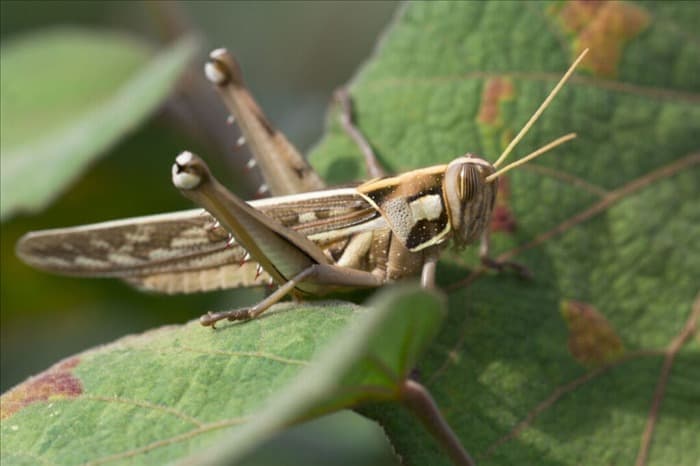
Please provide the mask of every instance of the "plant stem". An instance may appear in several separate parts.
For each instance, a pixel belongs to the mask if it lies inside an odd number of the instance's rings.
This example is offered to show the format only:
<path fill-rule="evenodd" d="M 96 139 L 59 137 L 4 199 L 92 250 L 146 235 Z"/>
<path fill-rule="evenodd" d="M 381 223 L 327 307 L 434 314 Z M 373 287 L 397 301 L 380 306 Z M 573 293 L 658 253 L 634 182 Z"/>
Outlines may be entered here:
<path fill-rule="evenodd" d="M 456 435 L 442 415 L 437 405 L 427 389 L 417 381 L 406 378 L 401 387 L 401 398 L 406 406 L 423 424 L 430 433 L 446 451 L 448 455 L 455 465 L 466 466 L 475 466 L 475 462 L 464 448 Z"/>

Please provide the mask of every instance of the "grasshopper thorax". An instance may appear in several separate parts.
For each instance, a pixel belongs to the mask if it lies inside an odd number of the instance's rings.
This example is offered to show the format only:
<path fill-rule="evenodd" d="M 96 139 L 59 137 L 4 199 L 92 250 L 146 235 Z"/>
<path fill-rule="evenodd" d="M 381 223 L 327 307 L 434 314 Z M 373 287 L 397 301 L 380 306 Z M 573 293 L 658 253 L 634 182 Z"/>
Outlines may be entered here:
<path fill-rule="evenodd" d="M 453 232 L 453 240 L 458 247 L 467 245 L 477 240 L 483 231 L 488 227 L 495 202 L 498 185 L 498 180 L 487 181 L 485 178 L 497 171 L 490 162 L 471 154 L 453 160 L 447 167 L 443 180 L 443 198 Z"/>

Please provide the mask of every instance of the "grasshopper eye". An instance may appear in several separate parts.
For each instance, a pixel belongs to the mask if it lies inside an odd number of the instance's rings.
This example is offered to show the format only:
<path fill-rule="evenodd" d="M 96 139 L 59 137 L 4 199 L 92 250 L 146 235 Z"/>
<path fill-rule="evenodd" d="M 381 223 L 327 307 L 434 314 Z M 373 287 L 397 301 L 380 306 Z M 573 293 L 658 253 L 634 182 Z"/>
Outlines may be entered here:
<path fill-rule="evenodd" d="M 481 179 L 479 175 L 479 170 L 476 166 L 466 163 L 461 165 L 459 172 L 458 189 L 458 193 L 461 203 L 465 204 L 472 200 L 478 192 L 479 186 L 481 183 Z"/>
<path fill-rule="evenodd" d="M 178 189 L 187 190 L 197 189 L 208 175 L 208 170 L 202 161 L 195 155 L 190 152 L 186 151 L 178 155 L 172 167 L 172 182 Z"/>
<path fill-rule="evenodd" d="M 458 246 L 463 246 L 475 241 L 488 224 L 495 201 L 497 184 L 488 182 L 485 178 L 496 171 L 490 162 L 468 154 L 453 161 L 448 165 L 443 182 L 443 194 L 452 226 L 455 233 L 455 241 Z"/>

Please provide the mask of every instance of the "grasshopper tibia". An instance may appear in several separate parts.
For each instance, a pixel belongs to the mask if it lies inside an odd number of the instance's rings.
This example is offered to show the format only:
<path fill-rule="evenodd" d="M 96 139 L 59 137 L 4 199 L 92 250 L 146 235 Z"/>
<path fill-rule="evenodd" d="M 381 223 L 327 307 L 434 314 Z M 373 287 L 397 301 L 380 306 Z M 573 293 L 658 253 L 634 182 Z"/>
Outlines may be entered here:
<path fill-rule="evenodd" d="M 381 285 L 381 281 L 369 273 L 353 270 L 349 270 L 330 264 L 313 264 L 308 267 L 280 286 L 272 293 L 253 307 L 219 312 L 210 312 L 200 317 L 200 323 L 204 326 L 214 326 L 219 320 L 227 320 L 232 321 L 253 319 L 257 317 L 288 294 L 293 293 L 296 288 L 304 282 L 308 282 L 322 285 L 326 284 L 330 287 L 341 282 L 350 287 L 371 287 Z"/>
<path fill-rule="evenodd" d="M 235 321 L 240 320 L 247 320 L 255 318 L 281 299 L 287 294 L 293 291 L 296 285 L 316 272 L 316 266 L 311 266 L 306 269 L 280 287 L 271 294 L 256 305 L 252 307 L 228 311 L 223 311 L 214 313 L 210 312 L 200 317 L 200 323 L 204 326 L 210 326 L 214 328 L 216 322 L 223 320 Z"/>

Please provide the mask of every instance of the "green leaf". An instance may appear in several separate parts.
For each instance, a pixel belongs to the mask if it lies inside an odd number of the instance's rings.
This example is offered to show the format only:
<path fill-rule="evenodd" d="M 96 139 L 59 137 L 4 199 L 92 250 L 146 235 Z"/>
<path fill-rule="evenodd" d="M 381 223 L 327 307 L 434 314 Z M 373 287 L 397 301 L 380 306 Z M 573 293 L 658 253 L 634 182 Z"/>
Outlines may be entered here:
<path fill-rule="evenodd" d="M 693 239 L 700 237 L 698 201 L 700 52 L 693 30 L 700 14 L 691 4 L 612 2 L 525 3 L 429 2 L 406 6 L 352 87 L 359 123 L 388 169 L 399 171 L 444 162 L 470 151 L 494 160 L 583 47 L 592 46 L 590 57 L 514 153 L 521 155 L 571 130 L 580 134 L 577 140 L 511 173 L 501 182 L 492 246 L 497 257 L 523 262 L 536 277 L 529 283 L 511 275 L 486 272 L 478 268 L 473 247 L 462 254 L 447 251 L 439 267 L 439 282 L 449 293 L 448 322 L 418 366 L 420 378 L 432 391 L 444 415 L 479 464 L 629 464 L 646 457 L 646 464 L 694 464 L 698 455 L 698 340 L 691 338 L 700 310 L 697 281 L 700 261 Z M 297 370 L 280 361 L 268 361 L 268 367 L 231 362 L 231 350 L 254 352 L 262 342 L 286 360 L 309 360 L 287 341 L 322 341 L 340 348 L 336 334 L 348 319 L 331 320 L 308 307 L 296 309 L 208 335 L 219 340 L 188 341 L 195 329 L 165 329 L 162 346 L 139 353 L 139 363 L 115 369 L 110 360 L 98 360 L 101 351 L 128 359 L 130 350 L 118 351 L 123 342 L 95 351 L 95 375 L 84 380 L 106 383 L 108 394 L 74 401 L 120 406 L 128 415 L 66 412 L 82 362 L 70 360 L 24 385 L 59 387 L 50 399 L 36 395 L 2 422 L 3 461 L 20 463 L 19 452 L 31 464 L 52 448 L 72 454 L 94 446 L 74 440 L 88 434 L 100 441 L 99 457 L 124 452 L 125 435 L 142 447 L 161 440 L 160 431 L 175 439 L 150 453 L 135 451 L 136 461 L 155 462 L 184 457 L 219 439 L 212 433 L 182 440 L 177 434 L 197 427 L 186 416 L 204 416 L 209 424 L 219 411 L 230 424 L 237 417 L 226 409 L 245 407 L 260 417 L 225 439 L 249 449 L 281 424 L 343 405 L 339 400 L 321 401 L 328 394 L 325 376 L 309 398 L 295 398 Z M 411 464 L 445 464 L 447 459 L 418 423 L 396 404 L 370 402 L 361 410 L 382 423 L 400 454 Z M 335 182 L 364 177 L 357 148 L 335 125 L 312 159 Z M 214 451 L 198 460 L 234 459 L 230 451 Z M 7 447 L 9 437 L 21 432 L 29 438 Z M 130 407 L 118 398 L 123 392 L 141 403 Z M 159 332 L 125 342 L 157 341 Z M 191 350 L 203 347 L 209 352 L 196 357 Z M 110 415 L 115 423 L 97 430 Z M 402 367 L 414 365 L 408 357 Z"/>
<path fill-rule="evenodd" d="M 44 207 L 83 172 L 89 163 L 142 122 L 167 96 L 196 48 L 194 40 L 184 39 L 156 55 L 148 44 L 124 35 L 110 32 L 73 29 L 56 29 L 15 40 L 2 47 L 1 63 L 0 116 L 2 135 L 0 149 L 2 166 L 1 175 L 0 217 L 5 220 L 19 211 L 32 212 Z"/>
<path fill-rule="evenodd" d="M 694 464 L 700 456 L 700 411 L 696 387 L 700 386 L 700 344 L 691 331 L 700 311 L 700 256 L 696 241 L 700 236 L 700 45 L 695 38 L 700 9 L 690 3 L 574 2 L 553 3 L 511 2 L 412 2 L 402 11 L 377 50 L 350 86 L 359 125 L 386 166 L 394 172 L 446 162 L 469 151 L 494 161 L 583 48 L 592 47 L 588 59 L 511 156 L 511 161 L 570 131 L 578 133 L 578 139 L 511 173 L 501 183 L 491 247 L 495 256 L 524 263 L 534 274 L 534 281 L 524 281 L 509 273 L 469 272 L 477 263 L 473 246 L 463 254 L 446 252 L 438 268 L 440 286 L 449 291 L 449 320 L 418 369 L 463 444 L 479 464 L 631 464 L 647 455 L 647 464 Z M 445 464 L 448 460 L 422 429 L 397 407 L 386 405 L 362 410 L 384 425 L 398 452 L 412 464 Z M 312 155 L 313 164 L 335 182 L 365 176 L 359 152 L 332 118 L 330 132 Z"/>
<path fill-rule="evenodd" d="M 37 461 L 56 464 L 98 463 L 123 464 L 162 464 L 193 455 L 191 464 L 232 463 L 281 428 L 295 422 L 369 400 L 395 400 L 397 385 L 405 378 L 436 332 L 445 314 L 441 299 L 412 287 L 398 287 L 381 294 L 367 310 L 350 304 L 333 303 L 304 306 L 278 305 L 264 316 L 246 323 L 229 324 L 213 332 L 196 324 L 166 327 L 137 336 L 128 337 L 68 359 L 2 395 L 2 464 L 32 464 Z"/>

